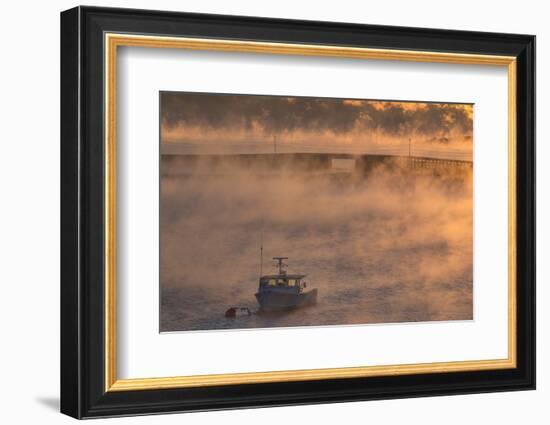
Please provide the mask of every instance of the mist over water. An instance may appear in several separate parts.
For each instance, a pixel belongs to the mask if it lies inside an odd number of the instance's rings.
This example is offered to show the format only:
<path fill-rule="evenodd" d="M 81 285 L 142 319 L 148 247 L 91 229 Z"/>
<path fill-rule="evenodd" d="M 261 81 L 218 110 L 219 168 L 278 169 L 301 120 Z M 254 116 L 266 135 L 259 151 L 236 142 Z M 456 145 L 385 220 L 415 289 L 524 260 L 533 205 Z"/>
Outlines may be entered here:
<path fill-rule="evenodd" d="M 175 156 L 163 155 L 161 161 L 161 298 L 160 321 L 161 331 L 169 331 L 404 322 L 472 319 L 472 180 L 471 167 L 440 166 L 436 169 L 412 168 L 407 161 L 384 160 L 368 168 L 341 170 L 331 168 L 313 154 L 305 159 L 272 155 L 243 158 L 230 156 L 220 159 L 188 155 Z M 232 319 L 225 318 L 224 312 L 231 306 L 248 307 L 254 312 L 259 308 L 255 298 L 260 272 L 260 246 L 262 238 L 264 249 L 263 274 L 275 273 L 271 256 L 288 256 L 288 273 L 307 274 L 307 289 L 318 288 L 318 305 L 277 314 L 260 314 Z"/>

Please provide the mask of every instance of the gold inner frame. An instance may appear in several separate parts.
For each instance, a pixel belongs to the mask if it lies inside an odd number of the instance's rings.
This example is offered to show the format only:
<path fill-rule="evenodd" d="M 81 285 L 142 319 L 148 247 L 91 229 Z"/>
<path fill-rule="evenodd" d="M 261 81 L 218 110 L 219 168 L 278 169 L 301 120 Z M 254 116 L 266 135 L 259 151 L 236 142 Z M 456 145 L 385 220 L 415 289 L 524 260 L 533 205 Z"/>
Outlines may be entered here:
<path fill-rule="evenodd" d="M 261 383 L 380 376 L 491 370 L 515 368 L 516 364 L 516 146 L 516 58 L 512 56 L 503 56 L 383 49 L 244 41 L 170 37 L 106 33 L 104 38 L 105 54 L 105 209 L 105 371 L 105 391 L 121 391 Z M 351 58 L 401 61 L 503 66 L 507 68 L 508 76 L 508 357 L 504 359 L 371 366 L 223 374 L 122 379 L 117 379 L 116 270 L 116 199 L 117 73 L 117 50 L 121 46 L 201 50 Z"/>

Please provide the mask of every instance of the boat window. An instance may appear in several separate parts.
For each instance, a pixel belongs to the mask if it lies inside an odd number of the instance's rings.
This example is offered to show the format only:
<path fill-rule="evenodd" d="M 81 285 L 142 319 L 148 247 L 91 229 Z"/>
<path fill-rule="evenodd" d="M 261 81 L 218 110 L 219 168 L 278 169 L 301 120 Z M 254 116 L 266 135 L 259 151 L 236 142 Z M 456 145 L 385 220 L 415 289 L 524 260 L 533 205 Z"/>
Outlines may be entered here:
<path fill-rule="evenodd" d="M 271 286 L 275 286 L 276 284 L 276 279 L 269 279 L 269 283 L 267 283 Z"/>
<path fill-rule="evenodd" d="M 296 282 L 296 280 L 294 279 L 289 279 L 288 281 L 288 285 L 291 286 L 295 286 Z"/>

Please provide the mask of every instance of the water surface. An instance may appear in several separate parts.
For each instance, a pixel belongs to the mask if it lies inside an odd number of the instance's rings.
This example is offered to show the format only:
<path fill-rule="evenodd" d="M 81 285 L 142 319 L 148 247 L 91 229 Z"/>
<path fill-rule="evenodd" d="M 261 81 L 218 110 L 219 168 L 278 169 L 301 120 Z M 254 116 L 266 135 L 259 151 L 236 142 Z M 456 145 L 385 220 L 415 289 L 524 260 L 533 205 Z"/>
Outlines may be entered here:
<path fill-rule="evenodd" d="M 192 163 L 163 155 L 161 167 L 161 294 L 160 321 L 161 331 L 174 331 L 430 321 L 472 319 L 472 180 L 470 167 L 439 166 L 435 169 L 415 168 L 408 162 L 382 163 L 365 170 L 334 169 L 324 161 L 313 160 L 309 167 L 303 161 L 274 165 L 278 162 L 230 160 L 205 161 L 195 158 Z M 231 306 L 247 307 L 256 312 L 258 308 L 255 298 L 260 272 L 260 246 L 263 239 L 264 251 L 263 274 L 275 273 L 271 256 L 288 256 L 289 273 L 306 273 L 308 288 L 318 288 L 318 305 L 281 314 L 260 314 L 234 319 L 226 319 L 223 314 Z"/>

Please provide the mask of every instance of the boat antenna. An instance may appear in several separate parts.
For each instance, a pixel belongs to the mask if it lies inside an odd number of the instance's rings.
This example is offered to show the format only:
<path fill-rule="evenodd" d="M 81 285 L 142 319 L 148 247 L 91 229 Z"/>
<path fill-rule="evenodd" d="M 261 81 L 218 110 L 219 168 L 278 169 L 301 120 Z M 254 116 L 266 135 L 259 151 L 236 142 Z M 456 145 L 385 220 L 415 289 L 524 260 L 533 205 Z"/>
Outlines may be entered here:
<path fill-rule="evenodd" d="M 262 215 L 261 221 L 260 240 L 260 278 L 263 274 L 263 217 Z"/>
<path fill-rule="evenodd" d="M 283 263 L 283 259 L 284 260 L 288 259 L 288 257 L 273 257 L 273 260 L 275 260 L 278 262 L 277 265 L 279 271 L 279 275 L 283 275 L 287 273 L 286 272 L 284 269 L 287 265 Z"/>

